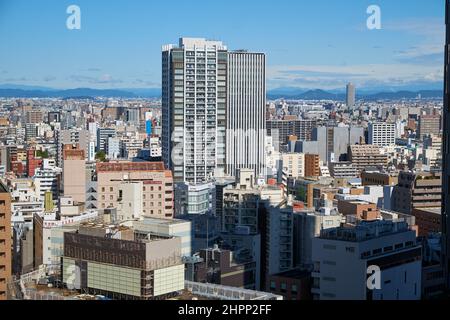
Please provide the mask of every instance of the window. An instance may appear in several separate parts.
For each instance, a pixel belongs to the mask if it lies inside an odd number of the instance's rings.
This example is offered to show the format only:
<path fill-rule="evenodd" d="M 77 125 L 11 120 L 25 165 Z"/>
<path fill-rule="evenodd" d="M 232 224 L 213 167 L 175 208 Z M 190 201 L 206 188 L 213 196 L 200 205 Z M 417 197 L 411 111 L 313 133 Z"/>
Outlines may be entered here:
<path fill-rule="evenodd" d="M 323 248 L 327 250 L 336 250 L 336 246 L 334 245 L 324 245 Z"/>
<path fill-rule="evenodd" d="M 322 280 L 325 281 L 332 282 L 336 282 L 336 278 L 332 277 L 323 277 Z"/>
<path fill-rule="evenodd" d="M 373 254 L 376 255 L 382 253 L 382 249 L 381 248 L 373 250 Z"/>
<path fill-rule="evenodd" d="M 286 292 L 287 290 L 287 284 L 285 283 L 281 283 L 281 292 Z"/>
<path fill-rule="evenodd" d="M 272 291 L 276 290 L 276 285 L 275 281 L 271 281 L 270 284 L 270 288 Z"/>
<path fill-rule="evenodd" d="M 353 253 L 355 252 L 355 248 L 353 247 L 346 247 L 346 252 Z"/>
<path fill-rule="evenodd" d="M 298 292 L 298 288 L 296 284 L 293 284 L 291 287 L 291 293 L 293 294 L 297 294 Z"/>

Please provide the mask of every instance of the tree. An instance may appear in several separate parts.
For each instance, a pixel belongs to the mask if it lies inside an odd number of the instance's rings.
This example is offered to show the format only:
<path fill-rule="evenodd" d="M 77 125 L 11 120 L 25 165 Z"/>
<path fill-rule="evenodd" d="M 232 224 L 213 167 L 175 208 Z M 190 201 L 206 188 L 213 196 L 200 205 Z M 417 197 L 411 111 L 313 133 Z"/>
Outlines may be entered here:
<path fill-rule="evenodd" d="M 101 162 L 105 162 L 106 160 L 106 153 L 104 151 L 100 151 L 96 153 L 95 159 L 100 161 Z"/>
<path fill-rule="evenodd" d="M 49 158 L 49 154 L 47 150 L 44 151 L 38 150 L 37 149 L 36 156 L 41 158 L 43 159 L 47 159 Z"/>

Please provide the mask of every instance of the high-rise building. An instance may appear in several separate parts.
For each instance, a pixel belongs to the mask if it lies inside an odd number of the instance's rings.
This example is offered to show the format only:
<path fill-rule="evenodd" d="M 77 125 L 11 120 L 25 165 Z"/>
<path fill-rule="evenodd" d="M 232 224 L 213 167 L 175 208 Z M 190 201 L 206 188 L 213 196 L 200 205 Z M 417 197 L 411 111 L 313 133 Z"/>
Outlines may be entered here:
<path fill-rule="evenodd" d="M 425 172 L 415 173 L 403 171 L 399 173 L 398 184 L 393 188 L 392 200 L 393 210 L 396 211 L 407 214 L 412 214 L 413 209 L 436 208 L 441 207 L 442 200 L 442 178 L 441 173 L 433 173 Z"/>
<path fill-rule="evenodd" d="M 377 168 L 379 167 L 383 168 L 387 166 L 388 162 L 388 155 L 382 154 L 379 147 L 374 145 L 350 145 L 349 148 L 349 152 L 348 154 L 349 160 L 353 165 L 360 172 L 368 167 L 373 167 Z"/>
<path fill-rule="evenodd" d="M 97 133 L 97 151 L 103 151 L 107 154 L 108 142 L 109 138 L 115 138 L 117 137 L 117 133 L 115 129 L 111 128 L 98 128 Z"/>
<path fill-rule="evenodd" d="M 216 169 L 225 170 L 225 149 L 227 90 L 227 48 L 222 42 L 193 38 L 180 38 L 179 46 L 169 45 L 164 46 L 162 50 L 162 140 L 163 160 L 166 166 L 173 171 L 175 183 L 184 182 L 197 185 L 208 182 Z"/>
<path fill-rule="evenodd" d="M 441 131 L 441 116 L 439 115 L 421 115 L 419 119 L 418 137 L 422 140 L 427 136 L 432 135 L 436 135 L 436 136 L 440 135 Z"/>
<path fill-rule="evenodd" d="M 347 83 L 346 99 L 346 103 L 348 108 L 350 109 L 354 107 L 356 100 L 356 89 L 354 84 L 350 83 L 348 85 Z"/>
<path fill-rule="evenodd" d="M 47 116 L 47 121 L 49 124 L 60 123 L 61 121 L 61 113 L 57 111 L 51 111 L 53 112 L 49 112 Z"/>
<path fill-rule="evenodd" d="M 246 228 L 251 233 L 258 233 L 258 213 L 260 198 L 260 192 L 254 185 L 254 174 L 252 170 L 244 169 L 239 169 L 235 187 L 225 189 L 223 192 L 223 214 L 219 217 L 221 220 L 221 231 L 230 233 L 234 233 L 239 228 Z"/>
<path fill-rule="evenodd" d="M 293 241 L 294 259 L 294 264 L 296 267 L 307 268 L 312 265 L 312 243 L 314 238 L 320 236 L 321 230 L 340 226 L 342 221 L 342 217 L 337 210 L 326 210 L 325 208 L 320 211 L 305 209 L 293 212 L 294 219 L 293 220 L 293 231 L 294 237 Z"/>
<path fill-rule="evenodd" d="M 446 169 L 450 167 L 450 78 L 449 80 L 450 72 L 450 4 L 448 0 L 446 1 L 446 30 L 445 55 L 445 63 L 444 68 L 445 74 L 444 79 L 445 83 L 444 90 L 444 106 L 443 110 L 444 120 L 444 126 L 443 130 L 445 137 L 443 147 L 443 167 L 445 169 L 442 175 L 442 181 L 443 191 L 442 195 L 443 199 L 442 206 L 442 227 L 443 239 L 442 243 L 443 261 L 447 289 L 450 288 L 450 172 Z"/>
<path fill-rule="evenodd" d="M 37 131 L 37 125 L 34 123 L 27 123 L 25 126 L 25 137 L 27 141 L 29 141 L 37 137 L 38 132 Z"/>
<path fill-rule="evenodd" d="M 319 155 L 315 154 L 305 154 L 305 167 L 304 176 L 307 177 L 319 177 L 320 175 L 320 159 Z"/>
<path fill-rule="evenodd" d="M 140 117 L 139 109 L 137 108 L 131 108 L 126 110 L 126 118 L 127 122 L 137 125 L 139 125 Z"/>
<path fill-rule="evenodd" d="M 264 141 L 266 134 L 266 82 L 265 78 L 266 74 L 265 67 L 266 63 L 265 54 L 261 53 L 253 53 L 244 51 L 228 52 L 228 99 L 226 117 L 227 122 L 226 151 L 226 170 L 229 175 L 236 176 L 237 169 L 244 168 L 254 169 L 256 177 L 264 173 L 265 163 Z M 218 114 L 218 119 L 225 119 L 225 114 Z M 226 79 L 226 76 L 219 76 L 220 80 Z M 219 91 L 219 95 L 226 95 Z"/>
<path fill-rule="evenodd" d="M 361 143 L 364 139 L 364 128 L 353 126 L 348 127 L 317 127 L 312 130 L 312 138 L 313 142 L 312 145 L 304 145 L 298 150 L 295 152 L 312 153 L 316 153 L 320 155 L 320 160 L 325 163 L 343 161 L 347 160 L 347 156 L 348 146 Z"/>
<path fill-rule="evenodd" d="M 283 150 L 282 146 L 288 144 L 289 136 L 296 136 L 299 141 L 310 141 L 312 138 L 312 130 L 317 126 L 317 120 L 312 120 L 306 119 L 302 120 L 298 119 L 280 119 L 282 120 L 275 119 L 267 120 L 267 134 L 274 139 L 274 143 L 278 144 L 279 150 Z"/>
<path fill-rule="evenodd" d="M 31 124 L 38 124 L 42 122 L 43 120 L 43 114 L 41 110 L 31 110 L 26 113 L 26 123 Z"/>
<path fill-rule="evenodd" d="M 56 160 L 56 164 L 58 167 L 62 167 L 63 157 L 63 149 L 64 145 L 73 144 L 78 144 L 80 149 L 85 151 L 85 156 L 89 154 L 90 146 L 90 131 L 86 130 L 76 129 L 71 129 L 69 130 L 60 130 L 56 131 L 56 138 L 55 140 L 57 152 Z"/>
<path fill-rule="evenodd" d="M 7 300 L 7 285 L 9 280 L 11 276 L 11 264 L 12 266 L 11 257 L 11 197 L 9 192 L 7 188 L 4 184 L 0 182 L 0 300 Z"/>
<path fill-rule="evenodd" d="M 374 145 L 381 147 L 393 146 L 396 142 L 396 127 L 395 123 L 377 122 L 373 123 L 370 123 L 368 130 L 369 144 Z"/>

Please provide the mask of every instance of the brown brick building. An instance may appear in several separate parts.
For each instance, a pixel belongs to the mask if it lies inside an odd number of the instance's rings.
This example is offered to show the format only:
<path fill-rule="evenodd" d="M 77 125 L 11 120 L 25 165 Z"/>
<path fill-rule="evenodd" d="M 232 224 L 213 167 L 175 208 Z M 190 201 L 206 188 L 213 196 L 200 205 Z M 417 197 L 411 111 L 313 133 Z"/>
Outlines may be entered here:
<path fill-rule="evenodd" d="M 431 233 L 437 233 L 441 232 L 442 212 L 442 207 L 436 207 L 434 208 L 427 208 L 419 209 L 417 208 L 412 210 L 412 215 L 416 217 L 416 223 L 419 229 L 419 236 L 427 236 Z"/>
<path fill-rule="evenodd" d="M 366 220 L 376 220 L 380 216 L 380 212 L 375 204 L 363 201 L 340 200 L 338 203 L 338 211 L 345 216 L 350 215 L 356 216 L 357 219 Z"/>
<path fill-rule="evenodd" d="M 282 295 L 285 300 L 312 300 L 311 291 L 311 273 L 297 269 L 294 269 L 289 271 L 269 276 L 270 292 L 275 294 Z"/>
<path fill-rule="evenodd" d="M 398 181 L 398 174 L 396 173 L 388 173 L 372 171 L 364 171 L 361 173 L 362 185 L 365 186 L 393 186 L 397 185 Z"/>

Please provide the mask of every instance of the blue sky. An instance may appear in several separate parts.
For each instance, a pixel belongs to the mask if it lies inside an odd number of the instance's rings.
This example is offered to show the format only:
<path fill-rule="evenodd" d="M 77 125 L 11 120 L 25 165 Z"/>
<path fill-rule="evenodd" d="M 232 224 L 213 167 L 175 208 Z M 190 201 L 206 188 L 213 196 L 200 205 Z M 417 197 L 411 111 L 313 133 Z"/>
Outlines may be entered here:
<path fill-rule="evenodd" d="M 268 88 L 288 87 L 334 89 L 344 87 L 346 82 L 353 81 L 359 88 L 441 88 L 443 75 L 444 19 L 444 0 L 347 0 L 343 1 L 331 0 L 221 0 L 167 0 L 163 1 L 151 0 L 69 0 L 0 0 L 0 84 L 9 83 L 64 88 L 84 87 L 101 88 L 135 88 L 158 87 L 161 81 L 161 45 L 177 42 L 179 37 L 202 37 L 221 40 L 231 49 L 246 49 L 266 52 L 268 63 Z M 367 6 L 375 4 L 381 8 L 382 30 L 370 30 L 366 28 Z M 81 8 L 81 30 L 66 29 L 67 7 L 73 3 Z"/>

